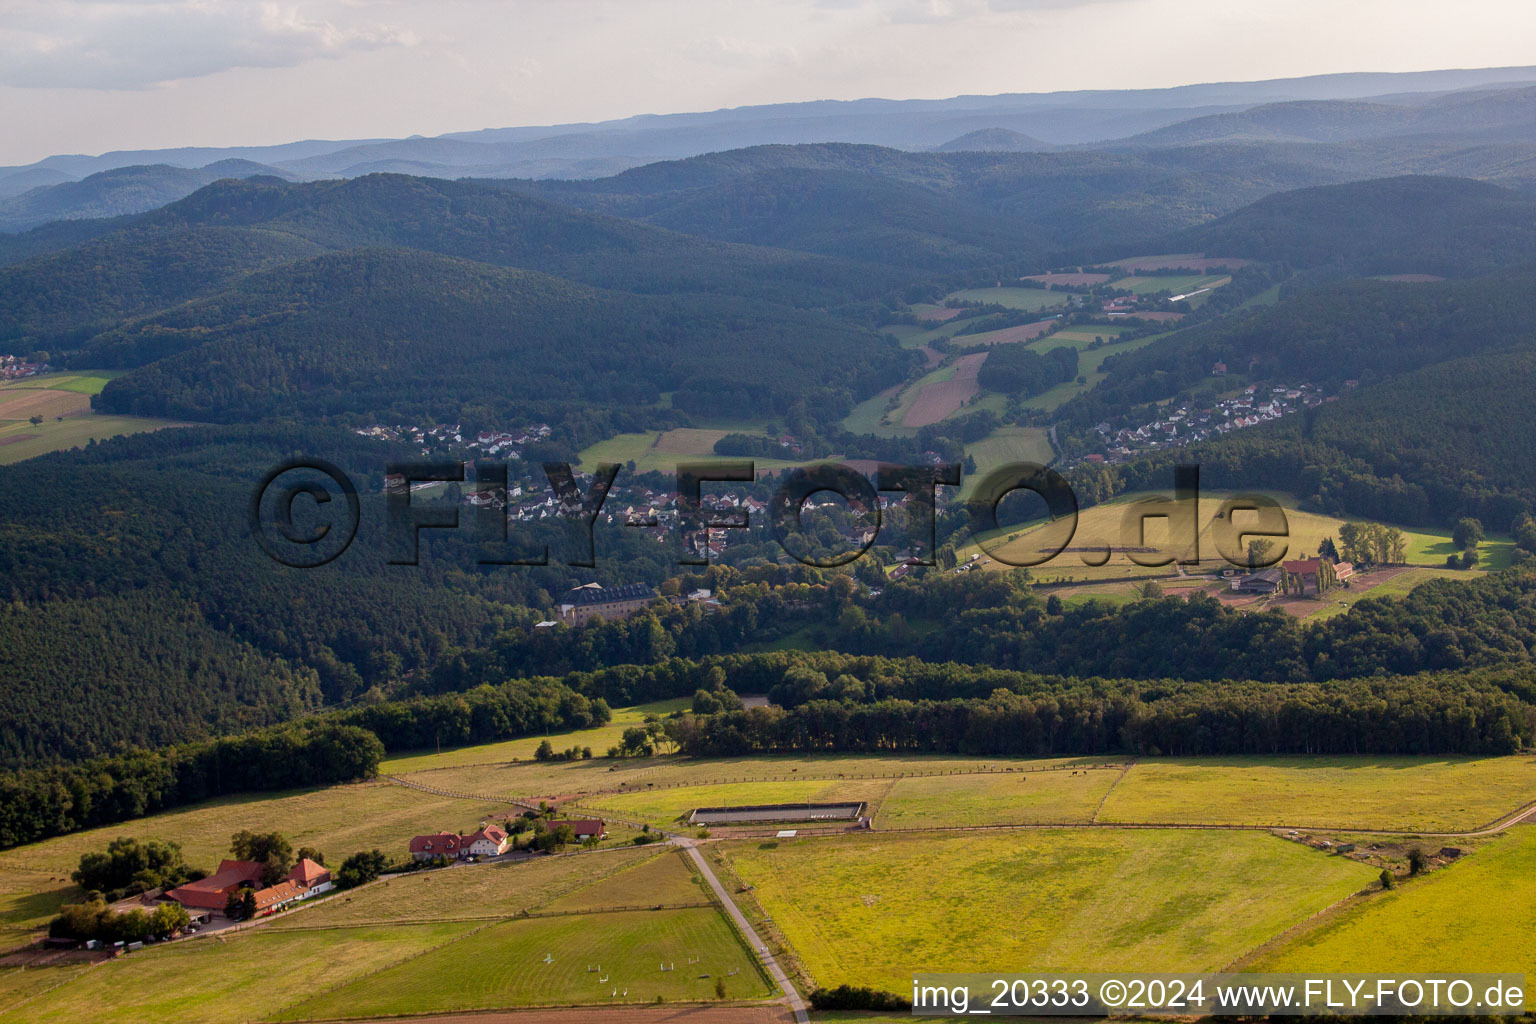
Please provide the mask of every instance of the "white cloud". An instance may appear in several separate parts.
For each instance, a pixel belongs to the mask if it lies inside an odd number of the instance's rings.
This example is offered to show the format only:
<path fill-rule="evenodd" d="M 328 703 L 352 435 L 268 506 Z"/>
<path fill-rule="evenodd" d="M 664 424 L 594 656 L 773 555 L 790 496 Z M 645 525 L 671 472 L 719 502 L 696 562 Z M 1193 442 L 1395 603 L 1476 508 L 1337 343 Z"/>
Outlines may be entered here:
<path fill-rule="evenodd" d="M 102 90 L 130 90 L 210 75 L 236 68 L 288 68 L 315 59 L 342 57 L 350 53 L 414 43 L 412 34 L 387 25 L 340 25 L 307 13 L 300 5 L 232 0 L 25 0 L 0 12 L 0 85 L 28 88 L 68 88 Z"/>

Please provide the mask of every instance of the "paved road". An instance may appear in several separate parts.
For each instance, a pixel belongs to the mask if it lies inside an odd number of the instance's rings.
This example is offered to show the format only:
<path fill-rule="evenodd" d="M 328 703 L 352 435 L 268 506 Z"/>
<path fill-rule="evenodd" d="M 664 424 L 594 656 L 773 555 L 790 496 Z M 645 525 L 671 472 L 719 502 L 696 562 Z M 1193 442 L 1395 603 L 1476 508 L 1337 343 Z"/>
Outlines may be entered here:
<path fill-rule="evenodd" d="M 693 841 L 677 836 L 674 841 L 686 851 L 710 886 L 719 901 L 753 948 L 759 955 L 770 974 L 781 988 L 798 1024 L 808 1024 L 809 1019 L 803 1000 L 785 972 L 778 964 L 767 946 L 730 897 Z"/>

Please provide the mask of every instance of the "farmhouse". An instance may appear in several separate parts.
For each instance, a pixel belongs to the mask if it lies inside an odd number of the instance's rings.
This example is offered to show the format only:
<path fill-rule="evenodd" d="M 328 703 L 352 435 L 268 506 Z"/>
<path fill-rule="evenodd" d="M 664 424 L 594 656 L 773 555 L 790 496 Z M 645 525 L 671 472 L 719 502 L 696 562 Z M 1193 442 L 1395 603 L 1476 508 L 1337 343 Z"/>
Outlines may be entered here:
<path fill-rule="evenodd" d="M 420 861 L 430 860 L 439 857 L 457 858 L 461 855 L 462 837 L 453 832 L 439 832 L 439 833 L 415 836 L 409 842 L 409 853 L 413 860 Z"/>
<path fill-rule="evenodd" d="M 220 912 L 224 910 L 229 896 L 243 888 L 260 889 L 263 866 L 257 861 L 221 860 L 218 871 L 200 880 L 189 882 L 167 892 L 165 896 L 190 910 L 194 909 Z"/>
<path fill-rule="evenodd" d="M 657 596 L 655 590 L 643 583 L 630 583 L 611 588 L 604 588 L 595 582 L 569 590 L 561 599 L 559 609 L 562 620 L 572 625 L 582 625 L 594 619 L 612 620 L 625 618 L 643 608 Z"/>
<path fill-rule="evenodd" d="M 1286 594 L 1305 595 L 1309 584 L 1314 594 L 1321 594 L 1335 586 L 1338 580 L 1334 564 L 1330 559 L 1318 557 L 1307 559 L 1287 561 L 1281 564 L 1284 571 L 1283 588 Z"/>
<path fill-rule="evenodd" d="M 507 849 L 509 838 L 505 831 L 494 825 L 486 825 L 475 833 L 461 837 L 461 856 L 493 856 L 501 854 Z"/>
<path fill-rule="evenodd" d="M 222 860 L 218 871 L 203 879 L 187 883 L 164 894 L 164 898 L 178 903 L 197 916 L 198 912 L 222 913 L 231 895 L 244 888 L 253 889 L 257 915 L 272 913 L 293 902 L 329 891 L 334 888 L 330 871 L 313 860 L 305 858 L 292 868 L 285 879 L 270 887 L 262 885 L 263 864 L 252 861 Z"/>
<path fill-rule="evenodd" d="M 606 834 L 604 819 L 580 819 L 578 820 L 553 820 L 549 822 L 549 826 L 552 830 L 563 825 L 570 827 L 576 841 L 580 842 L 592 838 L 603 838 Z"/>
<path fill-rule="evenodd" d="M 322 865 L 308 858 L 304 858 L 289 872 L 288 879 L 303 891 L 302 899 L 330 891 L 334 888 L 331 872 Z"/>

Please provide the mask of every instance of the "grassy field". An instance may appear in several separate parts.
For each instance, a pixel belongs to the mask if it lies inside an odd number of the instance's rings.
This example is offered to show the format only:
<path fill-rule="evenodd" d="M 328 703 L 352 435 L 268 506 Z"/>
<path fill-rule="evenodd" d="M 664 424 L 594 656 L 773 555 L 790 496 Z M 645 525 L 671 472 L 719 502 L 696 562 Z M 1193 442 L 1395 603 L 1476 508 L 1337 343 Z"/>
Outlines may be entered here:
<path fill-rule="evenodd" d="M 99 441 L 120 435 L 185 425 L 174 421 L 141 417 L 97 415 L 90 412 L 90 397 L 100 392 L 116 371 L 86 371 L 78 373 L 49 374 L 0 384 L 0 464 L 11 464 L 54 451 L 82 446 L 94 439 Z M 41 416 L 43 421 L 36 426 L 29 421 L 32 416 Z"/>
<path fill-rule="evenodd" d="M 1172 571 L 1172 567 L 1151 570 L 1132 561 L 1121 546 L 1135 546 L 1138 538 L 1125 527 L 1125 518 L 1132 504 L 1146 495 L 1137 492 L 1079 511 L 1077 526 L 1069 547 L 1076 549 L 1109 542 L 1115 549 L 1104 566 L 1086 566 L 1081 552 L 1066 550 L 1032 570 L 1038 578 L 1105 579 Z M 1341 519 L 1295 509 L 1293 496 L 1276 492 L 1269 495 L 1284 507 L 1289 532 L 1284 557 L 1293 558 L 1316 554 L 1323 537 L 1337 538 Z M 1004 558 L 1036 558 L 1052 538 L 1057 538 L 1065 527 L 1023 524 L 1002 530 L 986 538 L 990 548 L 1003 536 L 1017 536 L 998 549 Z M 1200 569 L 1205 571 L 1231 567 L 1218 552 L 1212 531 L 1216 514 L 1229 492 L 1201 491 L 1197 516 L 1200 527 Z M 1146 546 L 1155 550 L 1141 557 L 1187 556 L 1189 544 L 1181 538 L 1169 538 L 1167 519 L 1146 520 Z M 1440 532 L 1404 528 L 1410 562 L 1420 557 L 1432 564 L 1443 563 L 1443 554 L 1436 558 L 1439 545 L 1450 543 Z M 1485 541 L 1478 551 L 1490 566 L 1508 562 L 1510 542 L 1502 537 Z M 1251 513 L 1243 513 L 1235 519 L 1239 529 L 1254 522 Z M 978 549 L 974 541 L 959 551 L 962 560 Z M 1005 570 L 1011 567 L 993 560 L 988 568 Z M 1351 596 L 1347 590 L 1334 597 Z"/>
<path fill-rule="evenodd" d="M 875 819 L 875 827 L 885 829 L 965 825 L 1088 822 L 1121 772 L 1117 769 L 1105 769 L 997 774 L 900 779 L 890 788 Z"/>
<path fill-rule="evenodd" d="M 589 912 L 611 908 L 668 904 L 712 902 L 712 896 L 691 862 L 681 850 L 668 849 L 583 886 L 543 906 L 546 911 Z M 652 851 L 653 846 L 641 850 Z"/>
<path fill-rule="evenodd" d="M 1113 339 L 1119 332 L 1118 328 L 1091 326 L 1061 331 L 1032 344 L 1038 350 L 1047 350 L 1064 344 L 1079 348 L 1079 375 L 1085 378 L 1085 384 L 1078 384 L 1075 380 L 1059 384 L 1045 392 L 1024 401 L 1029 408 L 1053 411 L 1070 399 L 1093 388 L 1104 378 L 1101 367 L 1105 359 L 1110 356 L 1137 350 L 1163 338 L 1166 334 L 1156 334 L 1117 344 Z M 1106 345 L 1089 351 L 1086 347 L 1096 337 L 1105 337 Z"/>
<path fill-rule="evenodd" d="M 653 1002 L 657 999 L 703 1001 L 715 999 L 715 979 L 724 977 L 728 998 L 753 999 L 771 996 L 770 986 L 721 914 L 712 907 L 665 911 L 623 912 L 508 921 L 487 926 L 456 942 L 305 1000 L 274 1018 L 289 1021 L 496 1008 L 515 1006 Z M 659 971 L 661 963 L 676 964 L 676 970 Z"/>
<path fill-rule="evenodd" d="M 910 985 L 911 971 L 984 971 L 1006 962 L 1011 970 L 1126 970 L 1195 971 L 1216 969 L 1296 922 L 1371 883 L 1371 869 L 1263 834 L 1144 830 L 1043 830 L 953 837 L 860 835 L 845 838 L 732 843 L 727 851 L 730 861 L 820 985 L 869 985 L 900 992 Z"/>
<path fill-rule="evenodd" d="M 971 490 L 988 472 L 1001 466 L 1021 462 L 1033 462 L 1043 465 L 1048 464 L 1054 456 L 1046 429 L 1035 427 L 1008 426 L 1000 428 L 985 439 L 966 446 L 966 453 L 975 459 L 976 472 L 963 476 L 960 498 L 968 497 Z"/>
<path fill-rule="evenodd" d="M 255 795 L 213 801 L 138 820 L 72 834 L 0 853 L 0 948 L 11 948 L 42 927 L 62 903 L 78 898 L 80 892 L 67 878 L 85 852 L 102 850 L 117 836 L 179 841 L 189 864 L 210 871 L 227 855 L 231 834 L 242 829 L 280 829 L 296 847 L 310 845 L 321 849 L 335 864 L 354 852 L 378 847 L 393 855 L 403 851 L 406 838 L 419 832 L 458 828 L 468 830 L 495 812 L 505 812 L 508 807 L 428 795 L 381 781 L 287 794 Z"/>
<path fill-rule="evenodd" d="M 654 848 L 630 848 L 608 851 L 585 851 L 571 855 L 479 864 L 401 875 L 355 891 L 335 894 L 299 911 L 287 913 L 266 927 L 281 929 L 309 929 L 393 922 L 403 923 L 512 917 L 542 907 L 566 895 L 660 856 Z M 603 905 L 627 905 L 613 901 Z"/>
<path fill-rule="evenodd" d="M 0 464 L 11 464 L 50 452 L 83 446 L 93 439 L 99 441 L 122 435 L 188 425 L 174 421 L 143 417 L 100 415 L 67 416 L 62 421 L 47 419 L 38 427 L 23 419 L 15 423 L 0 419 Z"/>
<path fill-rule="evenodd" d="M 1145 759 L 1139 761 L 1112 790 L 1098 819 L 1103 822 L 1247 824 L 1438 831 L 1472 830 L 1495 820 L 1536 798 L 1536 757 L 1518 756 L 1494 758 L 1324 757 L 1291 756 L 1264 758 Z"/>
<path fill-rule="evenodd" d="M 714 445 L 728 433 L 739 432 L 761 434 L 765 424 L 760 421 L 744 421 L 710 428 L 676 428 L 672 430 L 621 434 L 593 444 L 579 453 L 579 467 L 589 470 L 599 462 L 616 462 L 624 466 L 633 461 L 638 472 L 673 472 L 678 461 L 687 458 L 715 458 Z M 755 462 L 758 469 L 775 469 L 801 464 L 800 460 L 757 458 Z"/>
<path fill-rule="evenodd" d="M 1536 827 L 1520 826 L 1464 860 L 1330 917 L 1261 955 L 1248 969 L 1256 971 L 1299 972 L 1324 969 L 1331 973 L 1361 972 L 1396 973 L 1462 971 L 1536 973 Z"/>
<path fill-rule="evenodd" d="M 304 932 L 257 929 L 222 940 L 211 937 L 143 950 L 101 965 L 1 1014 L 0 1024 L 70 1024 L 90 1020 L 132 1021 L 136 1024 L 230 1024 L 267 1019 L 309 993 L 342 984 L 451 941 L 473 926 L 463 923 L 353 928 Z M 54 967 L 31 973 L 71 969 Z"/>
<path fill-rule="evenodd" d="M 690 698 L 680 698 L 613 710 L 611 722 L 597 728 L 551 735 L 547 737 L 527 737 L 494 743 L 455 748 L 442 752 L 405 753 L 387 758 L 380 765 L 380 774 L 398 774 L 426 769 L 464 765 L 529 760 L 544 738 L 548 738 L 557 749 L 563 750 L 573 746 L 591 746 L 596 754 L 601 755 L 611 746 L 619 742 L 624 729 L 641 722 L 647 714 L 667 715 L 690 706 Z"/>
<path fill-rule="evenodd" d="M 1047 289 L 1005 286 L 1001 287 L 964 289 L 946 296 L 946 301 L 977 302 L 1005 306 L 1009 308 L 1032 312 L 1063 305 L 1067 298 L 1066 293 L 1051 291 Z"/>
<path fill-rule="evenodd" d="M 1195 275 L 1154 275 L 1128 276 L 1111 282 L 1110 287 L 1131 292 L 1140 295 L 1149 295 L 1167 291 L 1175 295 L 1184 294 L 1204 288 L 1220 287 L 1230 282 L 1230 277 L 1223 275 Z"/>

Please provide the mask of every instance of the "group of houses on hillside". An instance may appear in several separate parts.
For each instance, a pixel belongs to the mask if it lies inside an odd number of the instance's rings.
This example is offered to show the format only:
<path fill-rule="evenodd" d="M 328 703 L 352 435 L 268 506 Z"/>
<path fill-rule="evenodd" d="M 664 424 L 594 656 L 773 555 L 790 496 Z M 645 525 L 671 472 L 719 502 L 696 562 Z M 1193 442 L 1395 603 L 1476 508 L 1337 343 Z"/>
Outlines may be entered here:
<path fill-rule="evenodd" d="M 459 424 L 442 424 L 425 427 L 406 425 L 388 425 L 378 424 L 356 429 L 357 434 L 374 440 L 412 444 L 424 455 L 445 451 L 453 451 L 512 459 L 521 457 L 523 448 L 549 437 L 553 429 L 544 423 L 535 423 L 507 431 L 481 431 L 466 437 Z"/>
<path fill-rule="evenodd" d="M 50 368 L 47 363 L 29 362 L 17 356 L 11 355 L 0 355 L 0 379 L 7 380 L 21 379 L 47 372 Z"/>
<path fill-rule="evenodd" d="M 474 833 L 462 834 L 446 831 L 415 836 L 409 840 L 408 853 L 413 861 L 422 862 L 445 858 L 452 860 L 497 856 L 505 853 L 511 848 L 512 839 L 506 830 L 495 824 L 486 824 Z M 603 838 L 607 835 L 605 823 L 602 819 L 570 819 L 549 821 L 546 826 L 551 829 L 568 825 L 576 842 Z"/>
<path fill-rule="evenodd" d="M 1301 410 L 1336 400 L 1337 395 L 1325 395 L 1319 386 L 1306 383 L 1293 386 L 1281 384 L 1266 388 L 1250 384 L 1238 395 L 1207 406 L 1186 403 L 1166 408 L 1159 419 L 1133 427 L 1114 428 L 1109 422 L 1100 422 L 1094 429 L 1104 441 L 1106 453 L 1093 461 L 1121 462 L 1138 452 L 1188 445 L 1289 415 Z M 1226 363 L 1215 363 L 1212 375 L 1226 375 Z"/>

